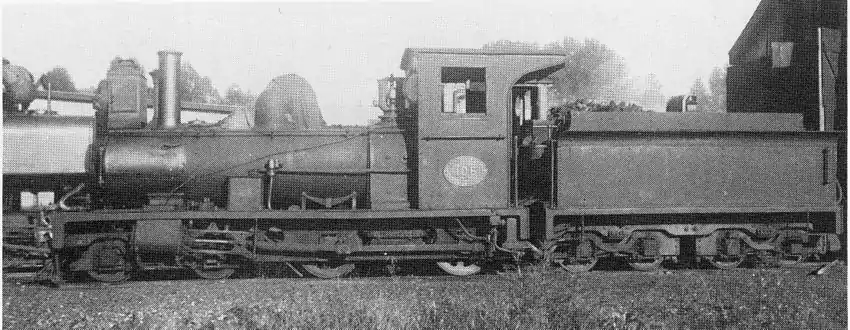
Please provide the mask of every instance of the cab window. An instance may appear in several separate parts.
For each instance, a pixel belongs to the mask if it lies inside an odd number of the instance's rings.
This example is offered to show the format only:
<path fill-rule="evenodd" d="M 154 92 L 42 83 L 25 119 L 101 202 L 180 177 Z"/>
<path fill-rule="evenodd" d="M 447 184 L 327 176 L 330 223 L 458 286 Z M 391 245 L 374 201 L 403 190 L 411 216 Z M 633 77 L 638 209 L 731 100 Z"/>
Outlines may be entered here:
<path fill-rule="evenodd" d="M 441 73 L 441 82 L 443 97 L 442 112 L 447 113 L 486 113 L 486 95 L 485 68 L 461 67 L 443 67 Z"/>

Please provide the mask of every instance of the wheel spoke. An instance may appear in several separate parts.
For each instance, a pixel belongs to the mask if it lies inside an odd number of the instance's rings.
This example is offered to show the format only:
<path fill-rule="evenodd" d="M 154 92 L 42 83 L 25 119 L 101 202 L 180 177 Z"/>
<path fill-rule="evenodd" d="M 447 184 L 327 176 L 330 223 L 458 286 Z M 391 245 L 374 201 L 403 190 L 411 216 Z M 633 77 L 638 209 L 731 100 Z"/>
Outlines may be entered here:
<path fill-rule="evenodd" d="M 129 273 L 128 268 L 130 264 L 126 259 L 126 246 L 123 241 L 115 240 L 108 240 L 94 243 L 88 249 L 91 254 L 92 262 L 91 269 L 87 271 L 88 275 L 95 280 L 102 282 L 112 283 L 124 281 L 129 278 Z"/>

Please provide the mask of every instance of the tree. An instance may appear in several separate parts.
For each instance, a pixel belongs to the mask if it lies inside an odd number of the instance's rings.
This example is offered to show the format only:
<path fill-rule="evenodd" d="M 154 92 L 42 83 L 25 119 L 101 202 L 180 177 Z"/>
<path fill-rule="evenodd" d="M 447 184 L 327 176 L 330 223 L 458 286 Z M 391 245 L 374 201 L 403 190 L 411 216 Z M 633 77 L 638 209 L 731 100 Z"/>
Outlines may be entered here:
<path fill-rule="evenodd" d="M 572 100 L 584 98 L 593 99 L 622 99 L 624 92 L 628 93 L 630 82 L 627 75 L 627 67 L 624 60 L 614 51 L 595 39 L 587 39 L 583 42 L 579 42 L 572 38 L 565 38 L 561 45 L 549 44 L 543 47 L 550 50 L 560 50 L 568 56 L 564 68 L 551 76 L 554 80 L 554 86 L 559 96 L 564 100 Z"/>
<path fill-rule="evenodd" d="M 229 116 L 220 122 L 221 127 L 231 129 L 248 129 L 254 125 L 255 110 L 257 95 L 253 94 L 250 90 L 244 91 L 236 84 L 231 84 L 225 92 L 225 96 L 222 100 L 223 104 L 230 105 L 238 108 Z"/>
<path fill-rule="evenodd" d="M 88 86 L 90 87 L 79 88 L 77 91 L 81 93 L 94 94 L 96 91 L 96 86 Z"/>
<path fill-rule="evenodd" d="M 726 112 L 726 77 L 727 65 L 722 67 L 715 67 L 712 71 L 709 81 L 709 86 L 711 94 L 709 101 L 711 110 L 715 112 Z"/>
<path fill-rule="evenodd" d="M 180 79 L 181 97 L 182 101 L 202 103 L 221 103 L 221 97 L 218 91 L 213 85 L 210 78 L 206 76 L 201 76 L 192 66 L 188 61 L 184 61 L 181 66 L 181 75 Z"/>
<path fill-rule="evenodd" d="M 228 87 L 225 93 L 223 103 L 229 105 L 243 105 L 247 100 L 248 95 L 244 92 L 242 90 L 237 84 L 233 84 Z"/>
<path fill-rule="evenodd" d="M 27 69 L 21 66 L 11 64 L 11 63 L 3 57 L 3 106 L 4 110 L 27 110 L 30 104 L 35 97 L 36 84 L 32 75 Z"/>
<path fill-rule="evenodd" d="M 641 104 L 646 108 L 650 110 L 662 109 L 664 105 L 664 96 L 661 90 L 662 86 L 658 80 L 657 75 L 650 73 L 646 78 L 646 86 L 644 91 L 641 97 Z"/>
<path fill-rule="evenodd" d="M 696 96 L 697 100 L 696 112 L 706 112 L 712 109 L 707 108 L 708 101 L 708 92 L 706 87 L 701 78 L 697 78 L 694 83 L 690 90 L 690 95 Z"/>
<path fill-rule="evenodd" d="M 613 50 L 595 39 L 586 39 L 582 41 L 566 36 L 561 42 L 552 42 L 541 46 L 536 43 L 519 41 L 500 40 L 486 44 L 481 48 L 488 50 L 519 51 L 541 50 L 564 54 L 567 58 L 564 68 L 550 75 L 556 92 L 556 97 L 563 103 L 584 99 L 606 101 L 612 100 L 633 102 L 638 100 L 642 94 L 634 88 L 634 82 L 628 75 L 628 68 L 624 59 Z"/>
<path fill-rule="evenodd" d="M 64 67 L 58 66 L 42 75 L 39 79 L 38 84 L 45 90 L 52 89 L 53 91 L 76 92 L 76 89 L 73 81 L 70 75 Z"/>
<path fill-rule="evenodd" d="M 222 100 L 223 104 L 235 106 L 244 107 L 253 119 L 253 114 L 255 110 L 256 101 L 258 96 L 251 92 L 250 90 L 244 91 L 236 84 L 231 84 L 226 91 L 224 99 Z"/>

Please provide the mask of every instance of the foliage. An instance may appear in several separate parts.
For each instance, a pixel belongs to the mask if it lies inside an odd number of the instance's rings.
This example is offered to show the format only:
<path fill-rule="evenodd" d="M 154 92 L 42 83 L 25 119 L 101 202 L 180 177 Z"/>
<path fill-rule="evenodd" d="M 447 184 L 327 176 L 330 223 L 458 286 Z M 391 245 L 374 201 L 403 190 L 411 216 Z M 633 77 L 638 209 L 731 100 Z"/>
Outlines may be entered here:
<path fill-rule="evenodd" d="M 76 90 L 73 80 L 65 67 L 58 66 L 45 73 L 39 78 L 38 83 L 44 90 L 52 89 L 53 91 L 74 92 L 78 91 Z"/>
<path fill-rule="evenodd" d="M 712 110 L 716 112 L 726 112 L 726 99 L 727 95 L 726 82 L 726 74 L 728 66 L 722 67 L 715 67 L 712 71 L 709 81 L 709 86 L 711 93 L 709 103 Z"/>
<path fill-rule="evenodd" d="M 809 329 L 841 329 L 847 327 L 847 291 L 842 289 L 847 287 L 846 266 L 842 265 L 826 275 L 815 277 L 807 276 L 808 269 L 739 269 L 728 271 L 704 270 L 677 270 L 670 272 L 645 273 L 626 271 L 598 271 L 571 275 L 554 268 L 522 269 L 498 275 L 484 275 L 461 279 L 425 277 L 371 277 L 334 280 L 288 279 L 239 279 L 223 281 L 156 281 L 132 282 L 105 290 L 85 290 L 71 286 L 60 290 L 32 285 L 23 286 L 4 281 L 4 325 L 10 328 L 105 328 L 128 329 L 148 328 L 265 329 L 556 329 L 703 329 L 710 328 L 769 329 L 778 328 Z"/>
<path fill-rule="evenodd" d="M 540 50 L 565 54 L 567 58 L 564 68 L 549 76 L 554 80 L 554 86 L 556 93 L 556 101 L 563 103 L 568 100 L 587 99 L 624 100 L 630 102 L 644 102 L 649 101 L 654 103 L 641 105 L 650 108 L 657 107 L 663 100 L 658 102 L 658 95 L 661 87 L 654 75 L 650 76 L 649 89 L 641 93 L 636 90 L 634 82 L 628 75 L 628 68 L 624 59 L 613 50 L 595 39 L 587 39 L 581 41 L 567 36 L 560 42 L 554 42 L 543 45 L 519 41 L 500 40 L 486 44 L 481 48 L 488 50 L 523 51 Z"/>
<path fill-rule="evenodd" d="M 656 109 L 660 110 L 663 109 L 664 103 L 664 96 L 661 90 L 662 86 L 658 80 L 657 76 L 651 72 L 646 79 L 646 87 L 641 97 L 640 103 L 647 109 Z"/>
<path fill-rule="evenodd" d="M 697 112 L 707 112 L 711 110 L 708 106 L 708 91 L 706 87 L 701 78 L 697 78 L 691 88 L 689 94 L 695 96 L 697 101 L 697 104 L 694 111 Z"/>
<path fill-rule="evenodd" d="M 223 98 L 223 103 L 229 105 L 241 105 L 245 104 L 248 100 L 249 95 L 245 92 L 236 84 L 231 84 L 228 88 L 225 93 L 224 100 Z"/>
<path fill-rule="evenodd" d="M 201 76 L 192 66 L 188 61 L 183 61 L 181 67 L 181 75 L 180 79 L 181 97 L 182 101 L 202 103 L 221 103 L 221 97 L 218 91 L 213 85 L 209 76 Z"/>
<path fill-rule="evenodd" d="M 697 78 L 691 88 L 689 95 L 693 95 L 697 97 L 697 105 L 695 111 L 702 112 L 726 112 L 726 67 L 715 67 L 712 71 L 709 80 L 709 86 L 707 87 L 701 78 Z"/>
<path fill-rule="evenodd" d="M 79 88 L 77 91 L 81 93 L 92 94 L 94 94 L 96 91 L 96 86 L 91 86 L 87 87 Z"/>
<path fill-rule="evenodd" d="M 564 68 L 551 76 L 555 81 L 555 88 L 563 100 L 584 98 L 593 99 L 622 99 L 623 94 L 629 94 L 629 87 L 632 83 L 628 78 L 628 71 L 625 61 L 613 50 L 595 39 L 586 39 L 583 43 L 571 38 L 565 38 L 560 47 L 567 55 L 567 60 Z M 551 49 L 557 49 L 557 43 L 547 46 Z"/>
<path fill-rule="evenodd" d="M 5 57 L 3 60 L 3 106 L 4 110 L 27 110 L 30 103 L 34 100 L 35 94 L 36 84 L 32 75 L 27 69 L 21 66 L 11 64 Z"/>

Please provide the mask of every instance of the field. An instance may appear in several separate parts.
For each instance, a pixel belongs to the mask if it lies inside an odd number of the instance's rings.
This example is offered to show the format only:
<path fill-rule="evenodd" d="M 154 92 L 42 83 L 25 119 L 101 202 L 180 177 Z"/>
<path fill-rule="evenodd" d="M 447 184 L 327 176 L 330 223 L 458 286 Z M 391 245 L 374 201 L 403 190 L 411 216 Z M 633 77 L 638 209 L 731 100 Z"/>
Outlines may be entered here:
<path fill-rule="evenodd" d="M 139 281 L 113 285 L 93 283 L 70 284 L 57 288 L 6 280 L 3 285 L 3 327 L 44 329 L 91 328 L 135 329 L 139 328 L 264 329 L 294 328 L 303 329 L 347 328 L 392 329 L 552 329 L 556 328 L 665 329 L 709 328 L 832 329 L 847 328 L 847 274 L 845 264 L 841 263 L 823 276 L 806 275 L 812 268 L 712 270 L 677 270 L 670 272 L 597 271 L 575 275 L 538 267 L 504 273 L 460 278 L 443 276 L 425 277 L 366 277 L 336 280 L 281 278 L 234 279 L 225 281 L 175 280 Z"/>

